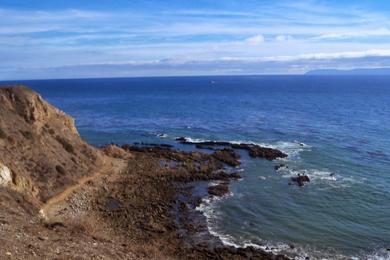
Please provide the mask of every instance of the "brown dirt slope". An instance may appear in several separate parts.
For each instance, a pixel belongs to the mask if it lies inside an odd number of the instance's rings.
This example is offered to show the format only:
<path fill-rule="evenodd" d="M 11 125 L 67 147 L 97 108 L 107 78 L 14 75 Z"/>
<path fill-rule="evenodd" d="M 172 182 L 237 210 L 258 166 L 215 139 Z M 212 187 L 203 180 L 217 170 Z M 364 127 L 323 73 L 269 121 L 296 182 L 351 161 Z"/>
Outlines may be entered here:
<path fill-rule="evenodd" d="M 83 141 L 76 130 L 74 119 L 64 113 L 43 100 L 41 96 L 26 87 L 19 86 L 0 88 L 0 162 L 11 170 L 12 180 L 12 188 L 30 195 L 38 201 L 43 202 L 54 195 L 61 192 L 64 188 L 75 183 L 77 179 L 87 175 L 102 164 L 100 152 Z"/>

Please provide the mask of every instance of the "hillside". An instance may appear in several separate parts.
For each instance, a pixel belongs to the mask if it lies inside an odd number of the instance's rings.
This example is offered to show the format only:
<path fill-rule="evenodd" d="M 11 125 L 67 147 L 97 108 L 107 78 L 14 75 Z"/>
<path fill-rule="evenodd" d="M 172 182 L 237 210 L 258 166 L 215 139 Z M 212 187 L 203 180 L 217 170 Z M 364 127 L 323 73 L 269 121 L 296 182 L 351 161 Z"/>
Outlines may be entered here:
<path fill-rule="evenodd" d="M 23 86 L 0 88 L 0 163 L 9 170 L 12 181 L 10 185 L 15 189 L 31 195 L 41 203 L 63 190 L 66 186 L 74 184 L 81 177 L 87 175 L 102 164 L 101 152 L 87 144 L 80 138 L 72 118 L 43 100 L 40 95 Z"/>

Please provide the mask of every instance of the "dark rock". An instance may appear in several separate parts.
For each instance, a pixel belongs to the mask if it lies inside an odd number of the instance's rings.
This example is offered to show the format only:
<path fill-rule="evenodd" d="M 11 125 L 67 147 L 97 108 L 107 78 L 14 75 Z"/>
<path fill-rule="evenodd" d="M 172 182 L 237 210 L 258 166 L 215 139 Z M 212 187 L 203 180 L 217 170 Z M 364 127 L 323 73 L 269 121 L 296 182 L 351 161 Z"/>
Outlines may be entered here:
<path fill-rule="evenodd" d="M 182 143 L 187 142 L 187 139 L 184 137 L 179 137 L 175 139 L 177 141 Z"/>
<path fill-rule="evenodd" d="M 230 166 L 235 167 L 240 165 L 241 164 L 239 160 L 240 158 L 239 154 L 238 154 L 233 150 L 229 148 L 225 148 L 222 150 L 220 150 L 213 153 L 212 156 L 218 160 Z"/>
<path fill-rule="evenodd" d="M 224 183 L 216 184 L 218 185 L 208 187 L 208 193 L 215 196 L 222 196 L 228 193 L 229 193 L 229 183 L 227 182 L 222 182 Z"/>
<path fill-rule="evenodd" d="M 300 186 L 304 186 L 305 182 L 310 182 L 310 178 L 306 175 L 304 175 L 298 174 L 297 177 L 292 177 L 291 180 L 295 182 Z"/>
<path fill-rule="evenodd" d="M 220 171 L 216 173 L 215 173 L 213 177 L 211 178 L 214 180 L 218 180 L 227 181 L 233 179 L 238 180 L 236 179 L 240 179 L 243 177 L 238 173 L 234 172 L 232 173 L 228 173 L 224 171 Z"/>
<path fill-rule="evenodd" d="M 185 137 L 179 137 L 174 139 L 182 144 L 195 145 L 200 148 L 206 147 L 210 148 L 214 146 L 220 146 L 229 147 L 235 149 L 239 149 L 248 151 L 249 155 L 254 158 L 264 158 L 268 160 L 273 160 L 279 158 L 284 158 L 288 156 L 279 150 L 271 148 L 262 147 L 258 145 L 254 144 L 241 143 L 237 144 L 238 143 L 232 143 L 224 141 L 212 141 L 196 142 L 192 142 L 188 141 Z"/>
<path fill-rule="evenodd" d="M 235 173 L 231 173 L 230 176 L 231 179 L 237 179 L 235 180 L 239 179 L 242 179 L 242 177 L 239 173 L 233 172 Z"/>
<path fill-rule="evenodd" d="M 212 150 L 216 150 L 216 148 L 214 148 L 214 147 L 202 144 L 197 144 L 195 145 L 197 149 L 205 149 Z"/>

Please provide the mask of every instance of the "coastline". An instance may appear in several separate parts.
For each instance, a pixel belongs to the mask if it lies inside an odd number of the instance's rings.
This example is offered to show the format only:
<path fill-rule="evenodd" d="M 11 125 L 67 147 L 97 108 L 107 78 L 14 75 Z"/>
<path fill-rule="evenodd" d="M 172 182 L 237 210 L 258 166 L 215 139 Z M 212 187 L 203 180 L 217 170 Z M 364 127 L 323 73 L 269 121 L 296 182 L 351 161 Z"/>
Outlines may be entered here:
<path fill-rule="evenodd" d="M 250 246 L 243 248 L 224 245 L 220 239 L 209 232 L 205 216 L 196 210 L 205 196 L 223 196 L 228 193 L 230 182 L 242 177 L 233 169 L 240 164 L 240 156 L 231 148 L 216 149 L 211 153 L 203 153 L 196 151 L 180 151 L 168 145 L 145 144 L 116 146 L 108 145 L 99 149 L 89 145 L 81 139 L 74 125 L 74 120 L 46 102 L 39 95 L 24 87 L 9 87 L 0 90 L 0 97 L 4 102 L 0 108 L 1 118 L 10 120 L 0 120 L 0 128 L 3 134 L 0 141 L 2 152 L 8 155 L 2 158 L 2 165 L 8 169 L 9 180 L 0 186 L 0 203 L 3 210 L 1 217 L 1 228 L 4 235 L 1 240 L 0 255 L 16 259 L 50 259 L 57 258 L 74 259 L 96 257 L 104 259 L 248 259 L 289 259 L 285 256 L 274 254 Z M 246 150 L 255 157 L 271 158 L 284 154 L 275 149 L 244 145 L 237 148 Z M 196 182 L 208 183 L 216 180 L 218 184 L 198 192 Z M 31 165 L 39 165 L 32 172 Z"/>
<path fill-rule="evenodd" d="M 232 256 L 246 258 L 261 251 L 269 256 L 282 255 L 296 259 L 349 258 L 346 256 L 361 258 L 388 257 L 388 245 L 379 241 L 369 244 L 363 241 L 364 251 L 336 251 L 339 245 L 334 243 L 327 251 L 326 246 L 338 232 L 326 233 L 318 223 L 321 218 L 302 218 L 302 214 L 295 214 L 290 210 L 305 209 L 304 205 L 332 207 L 343 204 L 338 200 L 323 201 L 323 194 L 337 198 L 337 194 L 350 194 L 354 190 L 370 190 L 358 177 L 329 166 L 330 162 L 319 163 L 323 150 L 321 144 L 311 140 L 298 137 L 270 139 L 265 136 L 237 135 L 217 135 L 196 131 L 172 131 L 163 127 L 119 138 L 110 132 L 96 142 L 79 122 L 79 129 L 84 137 L 101 148 L 92 146 L 81 139 L 74 124 L 74 120 L 46 102 L 37 94 L 25 88 L 16 87 L 0 89 L 0 134 L 0 172 L 6 181 L 0 180 L 0 206 L 4 209 L 0 215 L 0 228 L 5 236 L 1 239 L 0 256 L 11 254 L 16 259 L 90 258 L 96 255 L 103 259 L 176 258 L 188 254 L 194 258 L 232 258 Z M 279 235 L 272 238 L 269 233 L 286 227 L 284 222 L 273 218 L 269 223 L 263 216 L 273 212 L 287 220 L 298 216 L 304 225 L 297 227 L 290 238 L 286 239 Z M 299 236 L 307 234 L 304 230 L 327 235 L 327 241 L 312 244 L 306 240 L 299 240 Z M 268 154 L 260 148 L 274 148 L 289 156 L 271 161 L 257 155 Z M 300 188 L 297 181 L 291 180 L 299 174 L 307 174 L 311 181 L 305 188 Z M 246 221 L 245 214 L 236 215 L 235 209 L 244 209 L 248 206 L 253 208 L 252 217 Z M 141 142 L 121 147 L 113 145 L 101 147 L 110 140 L 122 144 L 129 140 Z M 293 208 L 288 205 L 289 198 L 297 198 Z M 237 176 L 244 168 L 243 179 L 236 182 Z M 214 175 L 209 172 L 219 172 L 221 166 L 226 174 Z M 66 102 L 57 102 L 47 97 L 61 108 Z M 189 136 L 180 138 L 191 143 L 184 144 L 177 140 L 181 136 Z M 77 109 L 70 109 L 71 113 L 77 115 Z M 312 165 L 306 163 L 310 156 L 312 160 Z M 248 246 L 249 250 L 238 249 Z"/>

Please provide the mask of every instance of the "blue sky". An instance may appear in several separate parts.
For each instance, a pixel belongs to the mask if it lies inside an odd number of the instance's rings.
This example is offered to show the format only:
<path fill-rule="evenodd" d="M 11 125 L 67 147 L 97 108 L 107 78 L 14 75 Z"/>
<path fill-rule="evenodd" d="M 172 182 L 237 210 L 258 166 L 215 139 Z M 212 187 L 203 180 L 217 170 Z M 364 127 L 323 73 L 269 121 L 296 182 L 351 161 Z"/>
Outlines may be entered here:
<path fill-rule="evenodd" d="M 188 75 L 276 74 L 301 74 L 312 69 L 331 68 L 344 69 L 390 67 L 390 1 L 256 1 L 252 0 L 196 1 L 153 1 L 123 0 L 109 1 L 97 0 L 93 1 L 17 0 L 0 0 L 0 79 L 71 78 L 98 77 L 157 76 Z"/>

